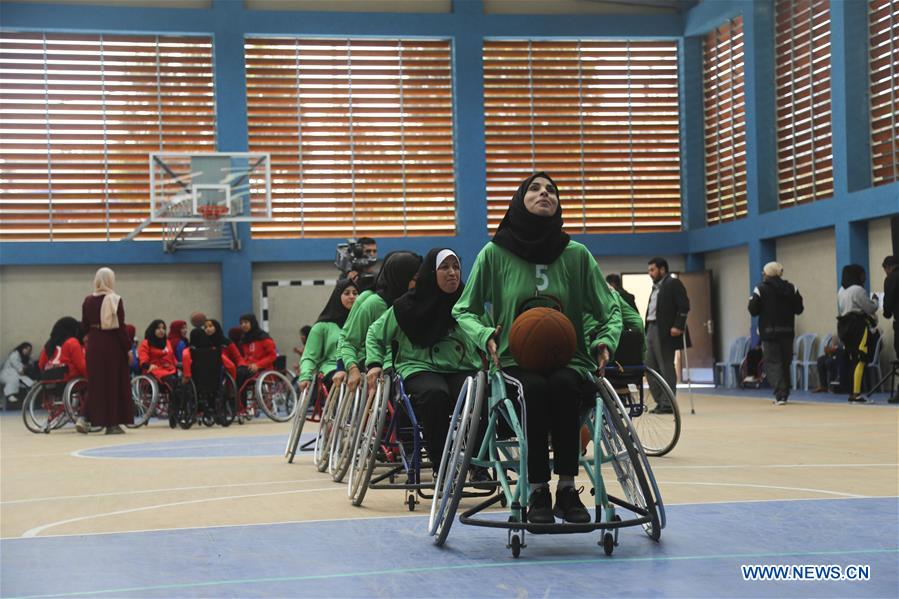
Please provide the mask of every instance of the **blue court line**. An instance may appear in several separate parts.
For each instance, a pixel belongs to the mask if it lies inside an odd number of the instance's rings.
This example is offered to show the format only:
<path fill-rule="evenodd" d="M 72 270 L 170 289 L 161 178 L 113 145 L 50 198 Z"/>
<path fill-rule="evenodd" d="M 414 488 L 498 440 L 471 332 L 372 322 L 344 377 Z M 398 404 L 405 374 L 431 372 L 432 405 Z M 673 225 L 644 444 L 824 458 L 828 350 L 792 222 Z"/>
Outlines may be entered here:
<path fill-rule="evenodd" d="M 808 552 L 756 553 L 697 555 L 692 556 L 613 558 L 606 557 L 563 560 L 545 560 L 538 562 L 523 560 L 474 564 L 405 568 L 313 575 L 243 579 L 228 579 L 195 583 L 160 585 L 41 595 L 23 595 L 9 599 L 26 599 L 64 597 L 179 589 L 232 585 L 284 582 L 293 582 L 416 573 L 502 568 L 587 564 L 601 564 L 612 567 L 617 563 L 628 562 L 666 562 L 732 559 L 756 559 L 839 556 L 871 554 L 899 553 L 899 548 L 881 549 L 843 550 Z"/>

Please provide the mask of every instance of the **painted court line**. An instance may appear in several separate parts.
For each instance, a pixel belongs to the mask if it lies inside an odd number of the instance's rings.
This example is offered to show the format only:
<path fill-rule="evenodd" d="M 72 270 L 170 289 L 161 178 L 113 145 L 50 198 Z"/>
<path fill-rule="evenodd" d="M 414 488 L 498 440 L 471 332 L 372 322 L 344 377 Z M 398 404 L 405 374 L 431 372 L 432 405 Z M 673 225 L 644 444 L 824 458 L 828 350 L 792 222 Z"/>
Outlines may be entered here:
<path fill-rule="evenodd" d="M 540 561 L 515 561 L 490 562 L 440 566 L 424 566 L 351 572 L 282 577 L 267 577 L 248 579 L 226 579 L 214 581 L 158 585 L 40 595 L 31 595 L 21 596 L 16 599 L 29 599 L 43 597 L 72 597 L 90 595 L 134 593 L 154 591 L 269 583 L 299 582 L 317 580 L 329 580 L 405 574 L 417 574 L 436 572 L 481 570 L 503 568 L 527 568 L 566 565 L 587 564 L 612 567 L 623 562 L 639 563 L 652 562 L 658 563 L 721 560 L 754 560 L 778 558 L 796 558 L 855 555 L 869 555 L 899 553 L 898 548 L 876 549 L 797 552 L 745 553 L 657 557 L 617 557 L 613 560 L 607 557 L 591 558 L 560 559 Z"/>

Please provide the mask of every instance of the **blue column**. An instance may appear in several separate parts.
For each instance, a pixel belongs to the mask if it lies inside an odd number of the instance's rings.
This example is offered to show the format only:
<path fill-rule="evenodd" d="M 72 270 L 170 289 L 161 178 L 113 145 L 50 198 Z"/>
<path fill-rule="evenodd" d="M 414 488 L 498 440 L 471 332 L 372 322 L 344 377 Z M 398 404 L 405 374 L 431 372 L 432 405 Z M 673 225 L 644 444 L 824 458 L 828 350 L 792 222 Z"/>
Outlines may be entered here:
<path fill-rule="evenodd" d="M 690 230 L 706 227 L 705 168 L 703 106 L 703 72 L 702 37 L 688 37 L 681 39 L 680 50 L 678 55 L 680 78 L 679 85 L 680 109 L 681 187 L 683 229 Z"/>
<path fill-rule="evenodd" d="M 253 312 L 252 291 L 252 263 L 241 257 L 239 253 L 230 252 L 221 262 L 221 296 L 223 325 L 226 329 L 231 326 L 236 326 L 239 316 L 244 313 Z"/>
<path fill-rule="evenodd" d="M 747 188 L 748 214 L 750 218 L 778 208 L 776 140 L 775 70 L 774 47 L 774 9 L 772 0 L 759 0 L 745 3 L 744 18 L 744 51 L 746 118 Z"/>
<path fill-rule="evenodd" d="M 483 19 L 483 8 L 481 0 L 476 1 L 454 2 L 453 8 L 457 26 L 454 40 L 455 144 L 457 183 L 456 193 L 457 203 L 457 245 L 464 271 L 468 273 L 478 252 L 487 239 L 486 165 L 483 69 L 483 37 L 477 23 Z"/>
<path fill-rule="evenodd" d="M 836 251 L 837 281 L 840 282 L 843 267 L 849 264 L 860 264 L 868 271 L 869 256 L 868 251 L 868 223 L 864 221 L 849 222 L 845 221 L 835 224 L 835 245 Z M 865 287 L 869 290 L 872 273 L 867 273 Z"/>
<path fill-rule="evenodd" d="M 869 89 L 868 74 L 868 24 L 867 3 L 854 0 L 831 0 L 831 87 L 833 167 L 835 196 L 841 195 L 871 186 L 871 166 Z"/>
<path fill-rule="evenodd" d="M 705 270 L 705 255 L 701 253 L 687 253 L 685 256 L 685 272 L 696 272 Z"/>

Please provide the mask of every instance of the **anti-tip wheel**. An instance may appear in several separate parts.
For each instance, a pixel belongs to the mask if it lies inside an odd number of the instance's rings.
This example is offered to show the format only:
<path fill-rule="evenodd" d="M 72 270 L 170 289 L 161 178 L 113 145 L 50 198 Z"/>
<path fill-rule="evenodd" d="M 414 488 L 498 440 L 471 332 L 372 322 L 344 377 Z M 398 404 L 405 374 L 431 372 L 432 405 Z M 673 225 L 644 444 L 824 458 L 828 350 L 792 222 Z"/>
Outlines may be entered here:
<path fill-rule="evenodd" d="M 613 535 L 609 532 L 605 532 L 603 536 L 602 544 L 605 555 L 611 556 L 614 550 L 614 539 Z"/>
<path fill-rule="evenodd" d="M 521 542 L 520 538 L 517 534 L 513 534 L 510 543 L 510 547 L 512 552 L 513 558 L 519 558 L 521 551 Z"/>
<path fill-rule="evenodd" d="M 408 509 L 410 512 L 415 511 L 416 500 L 414 495 L 410 494 L 407 498 L 406 504 L 407 504 Z"/>

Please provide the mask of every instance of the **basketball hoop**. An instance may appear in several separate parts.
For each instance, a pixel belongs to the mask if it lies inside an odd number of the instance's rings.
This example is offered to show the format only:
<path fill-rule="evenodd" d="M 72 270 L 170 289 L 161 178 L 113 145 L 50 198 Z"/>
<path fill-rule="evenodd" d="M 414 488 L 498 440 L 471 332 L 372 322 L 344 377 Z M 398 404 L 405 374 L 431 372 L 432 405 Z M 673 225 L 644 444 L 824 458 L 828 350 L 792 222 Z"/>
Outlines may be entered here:
<path fill-rule="evenodd" d="M 223 216 L 225 216 L 229 211 L 227 206 L 220 204 L 204 204 L 196 207 L 198 214 L 203 218 L 206 229 L 206 236 L 211 239 L 221 237 L 223 232 L 221 227 L 217 226 Z"/>

